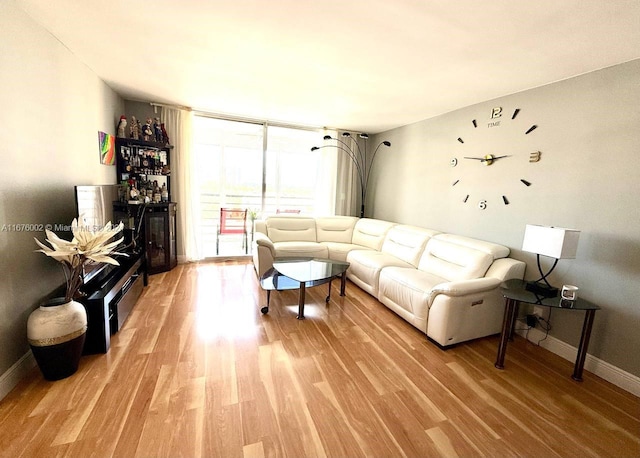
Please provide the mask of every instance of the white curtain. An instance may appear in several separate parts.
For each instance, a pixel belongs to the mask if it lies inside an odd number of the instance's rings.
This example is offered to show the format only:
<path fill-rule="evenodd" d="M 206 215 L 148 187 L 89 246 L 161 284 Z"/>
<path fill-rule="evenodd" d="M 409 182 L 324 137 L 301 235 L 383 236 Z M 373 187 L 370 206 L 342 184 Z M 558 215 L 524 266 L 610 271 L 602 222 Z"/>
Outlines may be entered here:
<path fill-rule="evenodd" d="M 320 156 L 319 165 L 316 171 L 316 188 L 314 208 L 317 215 L 329 215 L 338 214 L 337 201 L 338 203 L 337 192 L 339 176 L 337 172 L 339 165 L 339 158 L 334 148 L 322 148 L 316 151 Z M 326 135 L 336 135 L 335 131 L 323 130 L 319 142 Z"/>
<path fill-rule="evenodd" d="M 356 168 L 353 161 L 346 152 L 339 148 L 335 148 L 337 159 L 337 175 L 336 192 L 335 215 L 360 216 L 360 183 Z M 357 153 L 357 149 L 354 138 L 341 138 L 336 131 L 331 131 L 327 133 L 334 138 L 339 138 L 346 143 L 353 151 Z M 329 150 L 334 150 L 333 148 L 326 148 Z M 330 143 L 335 144 L 335 140 Z M 339 143 L 338 146 L 344 146 Z"/>
<path fill-rule="evenodd" d="M 195 179 L 192 141 L 193 143 L 193 114 L 190 110 L 167 107 L 162 107 L 161 118 L 164 123 L 171 143 L 174 147 L 171 152 L 171 187 L 172 199 L 177 202 L 177 232 L 178 258 L 179 262 L 197 261 L 203 258 L 202 251 L 196 233 L 196 228 L 200 227 L 199 222 L 200 214 L 195 183 Z"/>

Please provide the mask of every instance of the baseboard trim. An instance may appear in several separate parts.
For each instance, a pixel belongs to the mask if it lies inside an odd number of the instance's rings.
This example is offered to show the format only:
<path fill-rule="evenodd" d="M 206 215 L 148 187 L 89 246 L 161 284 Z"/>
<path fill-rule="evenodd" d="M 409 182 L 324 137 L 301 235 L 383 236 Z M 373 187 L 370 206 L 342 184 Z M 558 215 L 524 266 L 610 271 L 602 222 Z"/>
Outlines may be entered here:
<path fill-rule="evenodd" d="M 28 351 L 12 366 L 3 374 L 0 377 L 0 400 L 2 400 L 27 374 L 32 368 L 36 366 L 36 362 L 31 351 Z"/>
<path fill-rule="evenodd" d="M 640 396 L 640 378 L 621 369 L 611 364 L 601 360 L 589 354 L 586 355 L 584 369 L 637 396 Z M 542 347 L 563 358 L 574 363 L 577 355 L 577 348 L 570 345 L 552 336 L 545 336 L 545 332 L 536 328 L 528 330 L 528 336 L 526 330 L 520 330 L 516 332 L 534 343 L 538 343 Z"/>

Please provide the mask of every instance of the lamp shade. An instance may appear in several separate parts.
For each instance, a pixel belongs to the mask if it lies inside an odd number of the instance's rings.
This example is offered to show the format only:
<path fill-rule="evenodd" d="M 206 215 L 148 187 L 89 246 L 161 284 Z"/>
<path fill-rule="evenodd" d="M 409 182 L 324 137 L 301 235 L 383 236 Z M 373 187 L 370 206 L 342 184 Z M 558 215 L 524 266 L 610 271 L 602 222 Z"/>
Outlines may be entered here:
<path fill-rule="evenodd" d="M 580 231 L 571 229 L 536 225 L 526 225 L 525 233 L 522 248 L 525 251 L 558 259 L 574 259 L 576 256 L 578 242 Z"/>

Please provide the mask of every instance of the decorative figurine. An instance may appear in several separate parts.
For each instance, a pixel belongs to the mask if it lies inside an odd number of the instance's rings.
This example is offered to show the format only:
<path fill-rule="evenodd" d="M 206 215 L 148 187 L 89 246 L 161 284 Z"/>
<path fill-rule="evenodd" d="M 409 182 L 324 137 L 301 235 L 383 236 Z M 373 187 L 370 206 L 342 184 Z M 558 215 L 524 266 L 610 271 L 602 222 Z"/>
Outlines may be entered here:
<path fill-rule="evenodd" d="M 169 138 L 167 132 L 165 128 L 165 124 L 163 123 L 161 123 L 162 141 L 165 145 L 165 146 L 169 146 L 170 144 Z"/>
<path fill-rule="evenodd" d="M 138 201 L 139 192 L 138 191 L 135 187 L 131 187 L 130 192 L 130 203 L 137 203 Z"/>
<path fill-rule="evenodd" d="M 145 141 L 149 141 L 152 139 L 153 133 L 151 125 L 152 123 L 152 119 L 148 117 L 144 126 L 142 126 L 142 132 L 143 140 Z"/>
<path fill-rule="evenodd" d="M 125 115 L 121 115 L 120 120 L 117 127 L 117 137 L 122 138 L 126 138 L 125 129 L 127 125 L 127 120 Z"/>
<path fill-rule="evenodd" d="M 154 120 L 153 127 L 155 139 L 156 142 L 162 142 L 163 136 L 159 118 L 155 117 Z"/>
<path fill-rule="evenodd" d="M 135 140 L 138 140 L 140 136 L 140 124 L 137 120 L 135 116 L 132 116 L 131 119 L 130 133 L 130 137 Z"/>

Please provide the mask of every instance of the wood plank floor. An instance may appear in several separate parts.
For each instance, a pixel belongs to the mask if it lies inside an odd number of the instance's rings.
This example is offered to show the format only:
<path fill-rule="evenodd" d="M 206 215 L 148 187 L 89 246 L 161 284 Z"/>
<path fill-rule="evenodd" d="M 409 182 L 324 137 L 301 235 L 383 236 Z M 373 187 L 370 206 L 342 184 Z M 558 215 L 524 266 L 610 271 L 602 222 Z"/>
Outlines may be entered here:
<path fill-rule="evenodd" d="M 273 292 L 271 311 L 264 317 L 259 310 L 266 300 L 249 262 L 228 262 L 181 265 L 169 273 L 150 276 L 150 283 L 106 355 L 84 356 L 77 374 L 57 382 L 46 382 L 36 369 L 0 403 L 0 454 L 4 457 L 301 457 L 310 456 L 351 457 L 472 457 L 476 456 L 589 457 L 640 456 L 640 400 L 586 371 L 583 383 L 571 381 L 572 364 L 518 337 L 508 348 L 505 371 L 494 369 L 498 337 L 485 338 L 444 351 L 352 283 L 347 284 L 347 297 L 340 297 L 335 283 L 331 303 L 325 305 L 326 286 L 307 289 L 306 321 L 296 321 L 297 291 Z"/>

